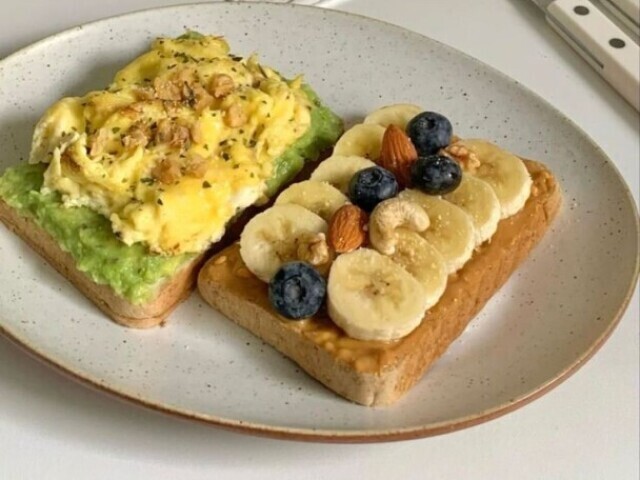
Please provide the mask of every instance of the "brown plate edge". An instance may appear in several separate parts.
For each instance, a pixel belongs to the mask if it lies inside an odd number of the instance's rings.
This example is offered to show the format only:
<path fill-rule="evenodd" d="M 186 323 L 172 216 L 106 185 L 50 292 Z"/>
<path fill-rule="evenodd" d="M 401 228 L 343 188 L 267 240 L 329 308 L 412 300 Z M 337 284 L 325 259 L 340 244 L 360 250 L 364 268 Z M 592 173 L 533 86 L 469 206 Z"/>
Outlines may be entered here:
<path fill-rule="evenodd" d="M 275 427 L 203 415 L 152 402 L 115 389 L 74 371 L 70 368 L 49 358 L 43 353 L 19 339 L 0 324 L 0 333 L 33 357 L 57 371 L 94 389 L 149 409 L 183 419 L 195 420 L 205 424 L 218 427 L 239 433 L 284 440 L 331 443 L 372 443 L 409 440 L 440 435 L 464 429 L 490 421 L 512 412 L 539 398 L 559 385 L 580 369 L 605 343 L 618 325 L 634 294 L 640 266 L 640 255 L 638 255 L 632 280 L 623 300 L 612 321 L 598 339 L 573 363 L 551 380 L 521 397 L 505 404 L 478 414 L 452 421 L 447 421 L 430 425 L 405 429 L 373 432 L 367 431 L 338 431 L 288 428 L 284 427 Z M 636 227 L 638 227 L 638 219 L 636 215 Z"/>

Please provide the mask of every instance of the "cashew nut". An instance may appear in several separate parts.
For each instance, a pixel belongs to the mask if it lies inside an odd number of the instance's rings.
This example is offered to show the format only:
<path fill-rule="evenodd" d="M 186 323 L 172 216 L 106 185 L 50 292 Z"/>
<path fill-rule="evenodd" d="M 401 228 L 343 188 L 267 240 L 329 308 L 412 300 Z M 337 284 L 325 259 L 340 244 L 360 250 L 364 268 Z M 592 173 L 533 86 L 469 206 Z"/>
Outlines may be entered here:
<path fill-rule="evenodd" d="M 421 232 L 427 229 L 430 224 L 429 218 L 426 212 L 418 205 L 410 201 L 398 198 L 393 198 L 382 202 L 376 206 L 371 215 L 370 222 L 370 243 L 381 253 L 387 255 L 393 255 L 396 249 L 397 237 L 396 229 L 403 227 L 417 232 Z"/>

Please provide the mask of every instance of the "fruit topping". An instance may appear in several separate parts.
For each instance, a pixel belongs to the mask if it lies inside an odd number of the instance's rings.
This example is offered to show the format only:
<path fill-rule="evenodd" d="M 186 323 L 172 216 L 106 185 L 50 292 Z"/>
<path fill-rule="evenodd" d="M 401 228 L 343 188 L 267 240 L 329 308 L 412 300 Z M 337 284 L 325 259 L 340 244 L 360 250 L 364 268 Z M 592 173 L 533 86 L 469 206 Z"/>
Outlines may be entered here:
<path fill-rule="evenodd" d="M 349 196 L 352 202 L 367 212 L 371 211 L 379 203 L 398 194 L 399 186 L 395 177 L 390 171 L 378 166 L 374 166 L 358 171 L 352 178 L 349 184 Z"/>
<path fill-rule="evenodd" d="M 358 156 L 373 160 L 377 159 L 380 154 L 382 139 L 384 134 L 385 128 L 379 125 L 373 124 L 356 124 L 345 132 L 334 146 L 333 155 L 346 156 Z"/>
<path fill-rule="evenodd" d="M 294 204 L 299 205 L 315 213 L 327 221 L 328 221 L 339 208 L 348 202 L 348 198 L 341 192 L 329 183 L 320 181 L 310 180 L 292 184 L 279 195 L 275 201 L 275 205 L 290 204 Z"/>
<path fill-rule="evenodd" d="M 252 218 L 245 227 L 240 238 L 240 255 L 247 268 L 256 276 L 264 282 L 269 282 L 273 276 L 282 265 L 290 261 L 303 260 L 307 261 L 312 260 L 321 265 L 325 263 L 323 259 L 325 249 L 322 244 L 325 238 L 317 234 L 326 234 L 328 225 L 326 221 L 314 213 L 301 206 L 293 204 L 275 205 Z"/>
<path fill-rule="evenodd" d="M 271 304 L 282 316 L 294 320 L 298 320 L 310 317 L 317 313 L 324 301 L 326 290 L 326 281 L 312 266 L 304 262 L 295 261 L 283 264 L 278 270 L 269 283 L 268 293 Z"/>
<path fill-rule="evenodd" d="M 387 341 L 396 339 L 408 334 L 419 325 L 423 318 L 427 301 L 422 284 L 406 270 L 390 258 L 368 248 L 361 248 L 352 252 L 338 256 L 330 271 L 327 288 L 327 308 L 330 318 L 351 337 L 357 339 Z"/>
<path fill-rule="evenodd" d="M 309 179 L 313 181 L 319 181 L 329 183 L 343 193 L 347 194 L 350 181 L 354 174 L 361 170 L 370 167 L 375 166 L 375 163 L 365 158 L 356 156 L 344 156 L 334 155 L 320 163 Z"/>
<path fill-rule="evenodd" d="M 411 171 L 412 182 L 415 187 L 430 195 L 442 195 L 453 191 L 458 187 L 462 179 L 462 171 L 460 166 L 456 161 L 449 157 L 442 155 L 429 155 L 431 156 L 421 157 L 413 164 Z"/>
<path fill-rule="evenodd" d="M 437 153 L 442 148 L 446 147 L 450 143 L 452 135 L 452 126 L 450 122 L 446 117 L 434 112 L 423 112 L 414 117 L 408 124 L 406 130 L 421 157 Z"/>
<path fill-rule="evenodd" d="M 367 125 L 372 123 L 386 127 L 390 125 L 396 125 L 405 131 L 407 123 L 423 110 L 420 106 L 409 104 L 394 104 L 386 106 L 380 108 L 367 115 L 363 122 Z"/>

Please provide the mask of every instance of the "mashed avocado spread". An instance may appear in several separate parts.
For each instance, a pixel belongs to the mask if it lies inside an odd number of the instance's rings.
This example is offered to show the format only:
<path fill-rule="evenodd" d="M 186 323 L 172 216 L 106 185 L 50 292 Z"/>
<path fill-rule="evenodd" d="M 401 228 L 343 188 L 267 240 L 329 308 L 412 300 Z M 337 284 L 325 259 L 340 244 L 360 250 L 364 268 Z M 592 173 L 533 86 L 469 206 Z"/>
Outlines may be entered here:
<path fill-rule="evenodd" d="M 86 207 L 64 207 L 58 192 L 41 193 L 46 164 L 23 164 L 9 168 L 0 178 L 0 197 L 11 207 L 17 210 L 20 214 L 31 218 L 57 241 L 62 249 L 70 253 L 75 260 L 77 268 L 85 273 L 96 283 L 108 285 L 119 295 L 136 304 L 144 303 L 152 298 L 160 281 L 172 275 L 186 262 L 194 258 L 195 254 L 165 256 L 149 253 L 148 248 L 139 242 L 129 246 L 119 240 L 113 232 L 109 220 L 100 214 Z M 304 85 L 304 90 L 311 102 L 311 124 L 305 133 L 281 155 L 275 160 L 272 174 L 267 183 L 267 195 L 273 195 L 285 183 L 295 176 L 307 160 L 316 159 L 321 152 L 335 143 L 342 130 L 341 120 L 327 108 L 323 106 L 310 88 Z"/>

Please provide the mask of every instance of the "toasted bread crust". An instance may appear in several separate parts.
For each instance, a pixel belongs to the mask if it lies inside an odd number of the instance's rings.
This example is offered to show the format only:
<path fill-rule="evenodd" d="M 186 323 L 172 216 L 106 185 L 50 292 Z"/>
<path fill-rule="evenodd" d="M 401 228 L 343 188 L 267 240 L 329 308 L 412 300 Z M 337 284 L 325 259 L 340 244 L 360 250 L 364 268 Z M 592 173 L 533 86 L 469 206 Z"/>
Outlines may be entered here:
<path fill-rule="evenodd" d="M 300 322 L 285 321 L 271 309 L 268 301 L 266 285 L 255 278 L 248 278 L 235 245 L 224 250 L 209 261 L 200 272 L 198 283 L 200 293 L 209 304 L 274 347 L 297 363 L 312 376 L 337 393 L 354 402 L 369 406 L 390 404 L 396 401 L 416 383 L 433 363 L 464 330 L 469 323 L 510 276 L 543 236 L 559 209 L 561 201 L 560 188 L 550 171 L 542 164 L 531 161 L 524 161 L 533 179 L 532 195 L 519 213 L 501 222 L 495 235 L 478 249 L 471 260 L 455 275 L 450 278 L 446 291 L 436 306 L 429 310 L 420 326 L 409 335 L 391 344 L 376 343 L 347 339 L 353 349 L 367 354 L 360 359 L 342 355 L 338 349 L 328 347 L 330 342 L 320 343 L 313 334 L 306 334 Z M 328 320 L 320 317 L 311 321 L 321 326 Z"/>
<path fill-rule="evenodd" d="M 23 216 L 0 199 L 0 220 L 54 267 L 61 274 L 65 277 L 112 319 L 118 323 L 131 328 L 149 328 L 159 324 L 188 296 L 194 286 L 198 270 L 204 260 L 204 254 L 185 264 L 173 277 L 162 282 L 158 287 L 155 297 L 147 303 L 136 305 L 117 295 L 113 289 L 106 285 L 97 284 L 86 274 L 77 269 L 73 257 L 67 252 L 63 251 L 53 237 L 35 223 L 31 218 Z"/>

